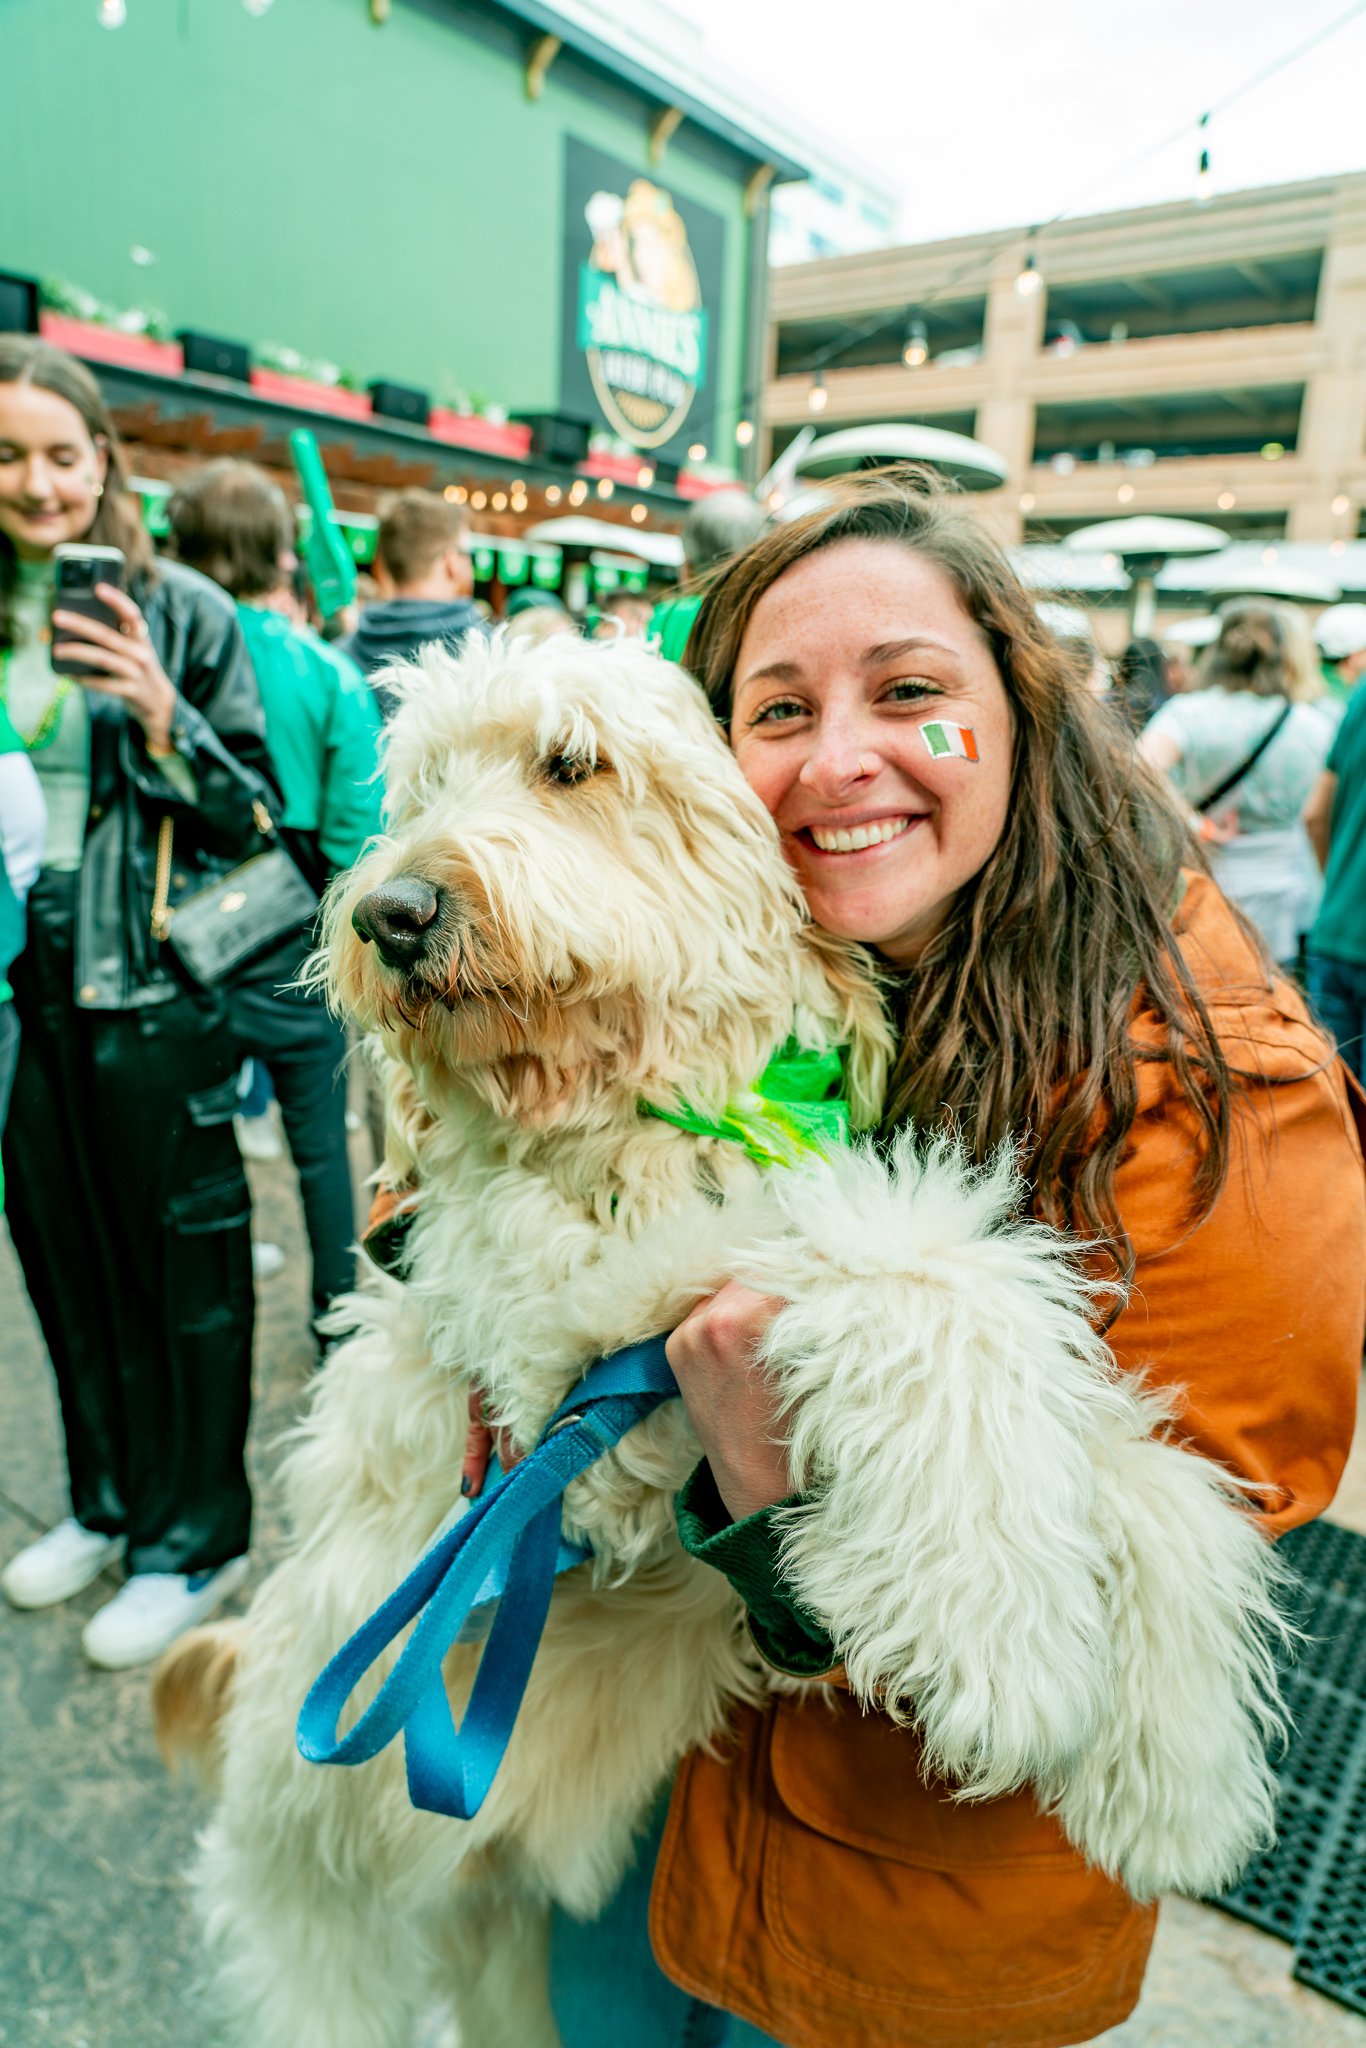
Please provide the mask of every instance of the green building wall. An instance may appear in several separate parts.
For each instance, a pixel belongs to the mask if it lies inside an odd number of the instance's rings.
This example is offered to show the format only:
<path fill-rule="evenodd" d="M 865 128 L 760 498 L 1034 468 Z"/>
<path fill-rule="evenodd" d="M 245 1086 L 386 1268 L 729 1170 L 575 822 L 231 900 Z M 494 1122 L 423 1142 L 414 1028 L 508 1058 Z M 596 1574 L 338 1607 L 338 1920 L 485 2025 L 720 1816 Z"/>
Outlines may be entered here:
<path fill-rule="evenodd" d="M 366 0 L 279 0 L 261 17 L 234 0 L 128 0 L 126 25 L 112 32 L 97 25 L 95 0 L 5 0 L 0 15 L 0 268 L 71 280 L 118 307 L 156 305 L 173 322 L 252 343 L 276 342 L 338 363 L 363 383 L 379 375 L 425 387 L 439 404 L 464 394 L 514 410 L 552 408 L 558 400 L 564 134 L 576 134 L 724 217 L 727 227 L 718 389 L 699 400 L 696 428 L 724 456 L 741 406 L 747 265 L 743 181 L 751 166 L 719 142 L 684 130 L 657 169 L 648 162 L 648 102 L 625 88 L 596 78 L 567 53 L 552 66 L 539 101 L 527 99 L 520 55 L 533 33 L 490 13 L 396 0 L 388 23 L 375 25 Z M 133 262 L 134 246 L 153 252 L 151 266 Z"/>

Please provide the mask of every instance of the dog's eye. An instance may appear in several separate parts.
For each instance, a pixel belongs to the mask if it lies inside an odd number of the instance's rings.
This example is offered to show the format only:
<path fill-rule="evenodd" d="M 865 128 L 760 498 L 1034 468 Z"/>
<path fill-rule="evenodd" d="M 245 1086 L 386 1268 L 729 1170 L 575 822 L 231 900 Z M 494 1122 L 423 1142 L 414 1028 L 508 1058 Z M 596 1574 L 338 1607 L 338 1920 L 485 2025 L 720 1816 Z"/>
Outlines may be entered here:
<path fill-rule="evenodd" d="M 547 779 L 560 785 L 572 786 L 587 780 L 595 773 L 598 764 L 588 757 L 565 752 L 558 752 L 547 757 L 543 765 Z"/>

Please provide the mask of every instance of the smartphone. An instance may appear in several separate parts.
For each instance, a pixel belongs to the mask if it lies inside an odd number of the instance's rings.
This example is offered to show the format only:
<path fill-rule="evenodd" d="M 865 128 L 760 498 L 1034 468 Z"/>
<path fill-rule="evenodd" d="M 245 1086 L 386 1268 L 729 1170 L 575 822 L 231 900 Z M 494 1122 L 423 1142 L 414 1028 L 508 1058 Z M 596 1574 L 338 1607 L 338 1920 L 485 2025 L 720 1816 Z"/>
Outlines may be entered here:
<path fill-rule="evenodd" d="M 95 586 L 102 583 L 125 589 L 126 561 L 123 552 L 115 547 L 66 542 L 54 550 L 55 580 L 50 610 L 80 614 L 117 631 L 122 623 L 109 606 L 95 596 Z M 80 678 L 95 673 L 91 665 L 53 656 L 51 663 L 53 673 Z M 54 645 L 63 638 L 59 629 L 52 628 Z"/>

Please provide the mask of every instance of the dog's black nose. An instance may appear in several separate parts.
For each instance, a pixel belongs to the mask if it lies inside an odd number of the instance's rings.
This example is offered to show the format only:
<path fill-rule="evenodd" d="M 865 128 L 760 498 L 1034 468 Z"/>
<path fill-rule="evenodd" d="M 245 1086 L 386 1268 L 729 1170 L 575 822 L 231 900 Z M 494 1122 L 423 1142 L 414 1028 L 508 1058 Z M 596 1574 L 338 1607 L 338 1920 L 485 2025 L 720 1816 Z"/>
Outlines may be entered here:
<path fill-rule="evenodd" d="M 395 969 L 411 968 L 423 957 L 434 934 L 443 893 L 429 883 L 415 877 L 399 877 L 375 889 L 363 897 L 352 912 L 352 926 L 364 943 L 374 942 L 385 965 Z"/>

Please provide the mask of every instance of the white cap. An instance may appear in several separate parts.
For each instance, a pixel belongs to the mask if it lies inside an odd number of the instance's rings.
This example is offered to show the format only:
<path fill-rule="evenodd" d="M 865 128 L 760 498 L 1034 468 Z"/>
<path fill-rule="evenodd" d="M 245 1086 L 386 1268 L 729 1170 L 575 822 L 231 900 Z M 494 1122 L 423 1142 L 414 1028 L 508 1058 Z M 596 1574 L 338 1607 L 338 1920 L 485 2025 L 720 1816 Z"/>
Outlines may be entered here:
<path fill-rule="evenodd" d="M 1316 621 L 1314 631 L 1321 652 L 1329 661 L 1339 661 L 1366 649 L 1366 603 L 1340 603 L 1327 608 Z"/>

